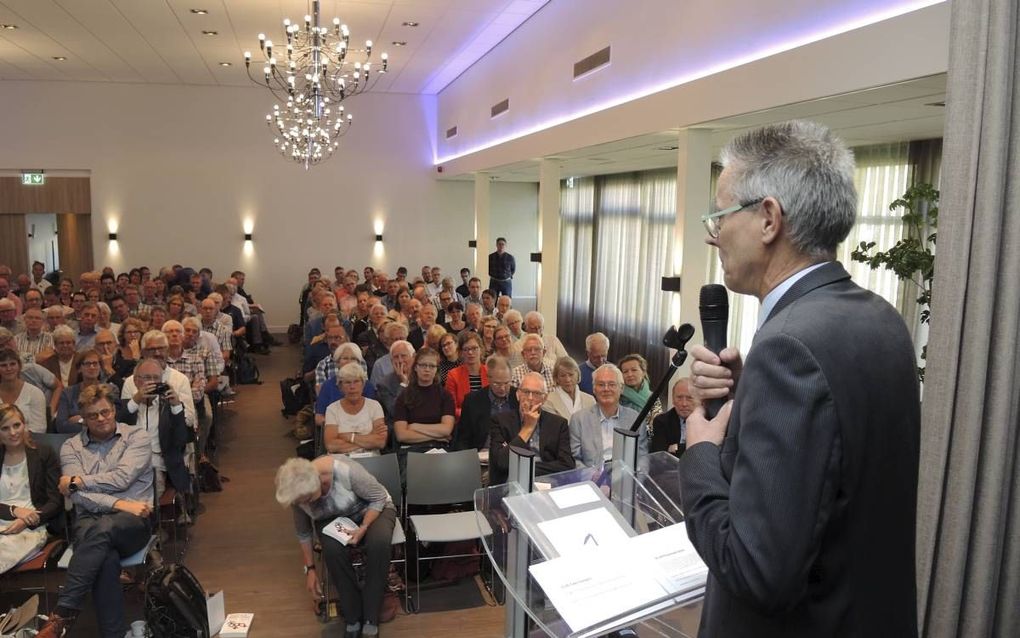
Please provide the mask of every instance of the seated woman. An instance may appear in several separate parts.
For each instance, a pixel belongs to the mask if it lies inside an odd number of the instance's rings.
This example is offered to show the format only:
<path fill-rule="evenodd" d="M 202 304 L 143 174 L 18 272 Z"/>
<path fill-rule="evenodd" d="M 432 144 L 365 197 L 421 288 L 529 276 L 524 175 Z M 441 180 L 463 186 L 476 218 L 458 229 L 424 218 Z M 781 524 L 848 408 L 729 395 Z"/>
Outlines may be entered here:
<path fill-rule="evenodd" d="M 558 415 L 569 421 L 572 415 L 577 412 L 595 405 L 595 400 L 593 396 L 582 391 L 578 387 L 580 376 L 580 370 L 576 362 L 571 357 L 559 357 L 553 367 L 553 377 L 556 384 L 549 392 L 542 409 Z"/>
<path fill-rule="evenodd" d="M 481 334 L 483 346 L 483 360 L 495 352 L 494 338 L 495 330 L 500 326 L 499 321 L 492 316 L 483 318 L 481 326 Z"/>
<path fill-rule="evenodd" d="M 333 374 L 328 376 L 326 381 L 322 385 L 316 398 L 315 407 L 315 426 L 322 426 L 327 408 L 344 396 L 343 388 L 337 375 Z M 353 362 L 358 364 L 363 370 L 367 369 L 360 348 L 356 345 L 350 342 L 341 344 L 335 349 L 333 356 L 337 370 Z M 369 399 L 376 399 L 376 389 L 370 381 L 366 381 L 362 390 L 362 396 Z"/>
<path fill-rule="evenodd" d="M 44 445 L 33 442 L 21 410 L 15 405 L 0 406 L 0 574 L 5 573 L 43 546 L 47 538 L 46 524 L 55 519 L 63 511 L 64 501 L 58 489 L 58 483 L 61 471 L 58 453 Z"/>
<path fill-rule="evenodd" d="M 57 433 L 78 433 L 83 429 L 84 423 L 78 409 L 78 399 L 83 389 L 103 382 L 101 378 L 101 358 L 98 352 L 92 348 L 80 353 L 78 362 L 79 376 L 77 382 L 64 389 L 60 397 L 57 413 L 54 420 L 54 426 Z"/>
<path fill-rule="evenodd" d="M 437 351 L 441 350 L 440 345 L 440 341 L 447 332 L 443 326 L 436 324 L 429 327 L 425 333 L 424 346 Z"/>
<path fill-rule="evenodd" d="M 447 332 L 439 339 L 439 352 L 441 355 L 439 365 L 439 382 L 444 385 L 449 372 L 461 365 L 461 362 L 457 338 L 456 334 Z"/>
<path fill-rule="evenodd" d="M 185 311 L 185 302 L 183 296 L 179 294 L 171 296 L 167 302 L 167 314 L 168 320 L 174 320 L 180 322 L 188 315 Z"/>
<path fill-rule="evenodd" d="M 618 364 L 625 380 L 620 399 L 620 405 L 631 408 L 640 413 L 651 394 L 650 385 L 647 376 L 647 362 L 644 357 L 639 354 L 630 354 L 623 357 Z M 651 421 L 663 411 L 661 401 L 657 398 L 645 420 L 646 424 L 650 425 Z"/>
<path fill-rule="evenodd" d="M 494 354 L 506 359 L 511 369 L 524 363 L 523 357 L 519 349 L 513 347 L 515 342 L 512 334 L 510 330 L 507 326 L 500 326 L 495 329 L 493 338 Z"/>
<path fill-rule="evenodd" d="M 121 380 L 125 379 L 133 374 L 134 368 L 140 359 L 140 339 L 144 331 L 144 325 L 140 320 L 134 317 L 129 317 L 122 322 L 120 331 L 118 335 L 119 347 L 114 356 L 113 366 L 115 371 L 114 377 Z"/>
<path fill-rule="evenodd" d="M 451 438 L 455 419 L 454 397 L 438 382 L 439 354 L 432 350 L 424 348 L 416 353 L 408 385 L 397 398 L 394 409 L 394 432 L 397 439 L 407 451 L 423 451 L 433 448 L 446 448 Z"/>
<path fill-rule="evenodd" d="M 344 396 L 339 400 L 332 403 L 326 410 L 324 419 L 325 427 L 323 432 L 325 448 L 332 454 L 359 455 L 376 455 L 386 446 L 388 433 L 381 404 L 373 399 L 364 397 L 362 393 L 368 377 L 359 362 L 349 362 L 337 370 L 337 378 Z"/>
<path fill-rule="evenodd" d="M 22 361 L 16 351 L 7 349 L 0 352 L 0 406 L 9 405 L 16 405 L 20 410 L 23 422 L 28 429 L 33 432 L 43 433 L 47 432 L 46 407 L 46 397 L 40 389 L 24 381 L 21 376 L 22 368 Z"/>
<path fill-rule="evenodd" d="M 296 531 L 303 557 L 307 588 L 316 603 L 322 598 L 320 581 L 315 572 L 312 545 L 312 528 L 321 529 L 339 517 L 347 517 L 358 526 L 349 531 L 351 538 L 346 546 L 325 533 L 320 535 L 323 560 L 340 598 L 340 611 L 346 623 L 345 638 L 377 635 L 380 613 L 386 589 L 391 555 L 391 543 L 396 514 L 392 501 L 386 489 L 359 464 L 342 456 L 324 456 L 311 461 L 298 458 L 289 459 L 278 471 L 276 477 L 276 499 L 280 504 L 292 509 Z M 364 586 L 359 585 L 359 580 L 351 561 L 350 550 L 354 546 L 364 547 Z"/>
<path fill-rule="evenodd" d="M 463 317 L 464 313 L 464 308 L 461 303 L 456 301 L 449 304 L 446 310 L 446 322 L 444 326 L 448 332 L 456 336 L 469 327 Z"/>
<path fill-rule="evenodd" d="M 482 364 L 482 341 L 480 336 L 472 331 L 466 330 L 461 332 L 458 341 L 458 348 L 461 353 L 461 365 L 451 370 L 447 374 L 444 386 L 454 399 L 455 405 L 455 416 L 459 418 L 464 397 L 470 392 L 488 385 L 488 376 L 486 368 Z"/>

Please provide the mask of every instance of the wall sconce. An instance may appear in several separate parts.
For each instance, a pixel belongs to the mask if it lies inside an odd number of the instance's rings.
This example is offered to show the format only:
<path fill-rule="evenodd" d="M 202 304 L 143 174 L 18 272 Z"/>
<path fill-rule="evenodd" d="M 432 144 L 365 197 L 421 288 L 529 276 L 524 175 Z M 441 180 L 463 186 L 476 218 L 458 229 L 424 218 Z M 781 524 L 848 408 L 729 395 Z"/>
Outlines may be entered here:
<path fill-rule="evenodd" d="M 253 233 L 249 232 L 248 232 L 244 234 L 244 240 L 247 241 L 252 241 L 253 239 Z"/>
<path fill-rule="evenodd" d="M 378 232 L 375 236 L 375 241 L 379 242 L 383 241 L 383 235 L 379 233 Z"/>
<path fill-rule="evenodd" d="M 477 248 L 477 240 L 469 240 L 468 245 L 469 248 Z"/>
<path fill-rule="evenodd" d="M 661 290 L 667 292 L 681 292 L 681 276 L 663 276 L 661 279 Z"/>
<path fill-rule="evenodd" d="M 108 235 L 108 239 L 111 241 L 117 241 L 118 239 L 118 234 L 115 232 L 110 232 Z"/>
<path fill-rule="evenodd" d="M 530 253 L 530 261 L 536 263 L 541 263 L 542 261 L 542 253 L 540 252 L 536 252 L 534 253 Z"/>

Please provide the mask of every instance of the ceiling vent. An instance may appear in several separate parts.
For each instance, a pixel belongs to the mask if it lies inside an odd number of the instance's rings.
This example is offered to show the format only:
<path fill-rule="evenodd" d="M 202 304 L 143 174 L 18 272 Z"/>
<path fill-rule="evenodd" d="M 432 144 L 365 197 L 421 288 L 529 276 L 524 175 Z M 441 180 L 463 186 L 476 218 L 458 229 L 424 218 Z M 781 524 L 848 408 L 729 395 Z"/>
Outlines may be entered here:
<path fill-rule="evenodd" d="M 504 113 L 509 110 L 509 99 L 507 98 L 492 106 L 490 110 L 491 116 L 489 117 L 494 118 Z"/>
<path fill-rule="evenodd" d="M 457 126 L 454 126 L 446 130 L 445 136 L 447 140 L 456 136 L 458 132 L 458 130 Z"/>
<path fill-rule="evenodd" d="M 602 68 L 610 63 L 611 53 L 611 47 L 608 46 L 603 49 L 583 59 L 578 61 L 574 64 L 573 77 L 575 80 L 583 76 Z"/>

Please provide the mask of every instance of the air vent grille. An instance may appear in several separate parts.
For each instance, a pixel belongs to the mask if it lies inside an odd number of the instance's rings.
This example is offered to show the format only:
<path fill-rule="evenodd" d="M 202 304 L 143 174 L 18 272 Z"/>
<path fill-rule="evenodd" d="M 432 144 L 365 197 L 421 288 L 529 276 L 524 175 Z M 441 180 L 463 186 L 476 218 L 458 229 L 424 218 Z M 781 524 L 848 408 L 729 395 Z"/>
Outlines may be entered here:
<path fill-rule="evenodd" d="M 447 129 L 445 137 L 449 139 L 456 136 L 458 132 L 458 130 L 457 126 L 454 126 L 448 129 Z"/>
<path fill-rule="evenodd" d="M 490 110 L 490 117 L 494 118 L 509 110 L 509 99 L 507 98 L 492 106 Z"/>
<path fill-rule="evenodd" d="M 576 79 L 601 68 L 609 64 L 611 56 L 611 47 L 608 46 L 603 49 L 579 61 L 574 64 L 573 77 Z"/>

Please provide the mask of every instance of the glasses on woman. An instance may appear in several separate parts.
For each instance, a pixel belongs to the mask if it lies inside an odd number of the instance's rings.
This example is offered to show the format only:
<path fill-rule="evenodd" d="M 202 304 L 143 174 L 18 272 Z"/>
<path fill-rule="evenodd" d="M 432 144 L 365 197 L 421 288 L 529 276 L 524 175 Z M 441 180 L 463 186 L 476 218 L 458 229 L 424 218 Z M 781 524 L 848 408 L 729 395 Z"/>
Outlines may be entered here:
<path fill-rule="evenodd" d="M 82 361 L 80 365 L 84 367 L 98 367 L 101 363 L 97 360 L 85 360 L 87 361 Z"/>

